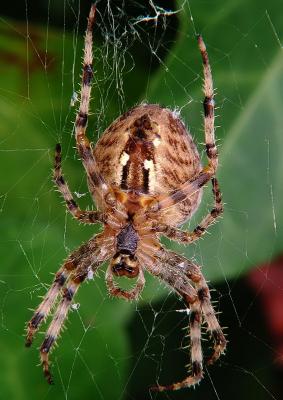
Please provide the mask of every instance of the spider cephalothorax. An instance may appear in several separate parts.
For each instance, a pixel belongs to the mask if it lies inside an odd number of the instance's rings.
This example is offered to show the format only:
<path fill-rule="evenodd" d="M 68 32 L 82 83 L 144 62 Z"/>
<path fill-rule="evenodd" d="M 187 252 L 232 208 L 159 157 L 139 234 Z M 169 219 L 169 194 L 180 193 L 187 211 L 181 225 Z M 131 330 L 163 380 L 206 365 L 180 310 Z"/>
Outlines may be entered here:
<path fill-rule="evenodd" d="M 207 229 L 223 211 L 220 189 L 215 176 L 218 164 L 218 157 L 214 134 L 214 97 L 212 79 L 207 53 L 202 37 L 197 38 L 202 57 L 204 73 L 204 122 L 206 149 L 208 164 L 202 167 L 197 149 L 189 133 L 177 113 L 156 104 L 142 104 L 128 111 L 111 124 L 93 149 L 86 134 L 92 75 L 92 31 L 96 8 L 92 5 L 86 33 L 80 107 L 75 121 L 75 132 L 77 149 L 86 172 L 89 189 L 97 206 L 98 211 L 82 211 L 74 200 L 70 190 L 62 175 L 61 166 L 61 145 L 56 145 L 54 176 L 54 181 L 65 200 L 68 210 L 79 221 L 89 224 L 103 223 L 103 231 L 89 240 L 70 255 L 56 274 L 53 283 L 28 324 L 26 345 L 30 347 L 34 335 L 51 310 L 57 298 L 61 298 L 40 349 L 41 361 L 47 381 L 51 382 L 48 355 L 60 332 L 78 288 L 91 272 L 95 272 L 104 261 L 110 261 L 106 273 L 106 282 L 110 294 L 130 300 L 137 298 L 145 285 L 144 270 L 154 275 L 171 287 L 181 296 L 189 310 L 189 332 L 191 343 L 191 373 L 180 382 L 166 386 L 156 385 L 153 390 L 175 390 L 198 383 L 203 375 L 203 359 L 201 347 L 201 328 L 203 319 L 214 343 L 213 352 L 207 363 L 213 363 L 225 349 L 226 341 L 211 304 L 209 289 L 198 265 L 183 257 L 162 247 L 159 241 L 161 235 L 182 243 L 192 243 L 201 237 Z M 178 226 L 190 218 L 199 205 L 203 186 L 211 180 L 215 206 L 192 232 L 181 231 Z M 135 278 L 134 288 L 128 290 L 120 289 L 114 279 L 115 276 Z"/>
<path fill-rule="evenodd" d="M 123 227 L 119 233 L 116 238 L 116 243 L 117 251 L 113 257 L 110 264 L 111 265 L 112 273 L 117 276 L 125 276 L 129 278 L 135 278 L 139 273 L 139 267 L 137 258 L 135 254 L 136 253 L 139 237 L 132 224 L 129 223 Z"/>

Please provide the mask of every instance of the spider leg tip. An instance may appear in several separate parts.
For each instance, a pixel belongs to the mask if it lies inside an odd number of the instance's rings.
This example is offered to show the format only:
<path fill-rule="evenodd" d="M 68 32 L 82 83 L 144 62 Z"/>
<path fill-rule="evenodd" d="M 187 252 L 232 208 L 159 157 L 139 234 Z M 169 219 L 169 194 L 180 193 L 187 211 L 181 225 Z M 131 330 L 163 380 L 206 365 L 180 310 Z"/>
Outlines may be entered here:
<path fill-rule="evenodd" d="M 201 52 L 205 52 L 206 51 L 206 47 L 204 41 L 202 37 L 202 35 L 198 34 L 197 37 L 198 44 L 201 51 Z"/>
<path fill-rule="evenodd" d="M 54 385 L 54 381 L 53 378 L 49 372 L 48 376 L 45 376 L 49 385 Z"/>
<path fill-rule="evenodd" d="M 49 385 L 54 385 L 54 383 L 53 378 L 48 366 L 44 364 L 43 369 L 44 376 L 46 380 Z"/>
<path fill-rule="evenodd" d="M 150 391 L 155 392 L 160 392 L 165 390 L 166 389 L 162 386 L 158 385 L 151 385 L 149 388 Z"/>
<path fill-rule="evenodd" d="M 199 44 L 202 43 L 203 43 L 203 39 L 201 34 L 198 33 L 196 36 Z"/>
<path fill-rule="evenodd" d="M 29 348 L 32 345 L 35 331 L 31 330 L 29 326 L 28 325 L 26 334 L 25 339 L 25 347 Z"/>
<path fill-rule="evenodd" d="M 59 143 L 57 143 L 55 147 L 55 151 L 58 153 L 62 152 L 61 151 L 61 144 Z"/>
<path fill-rule="evenodd" d="M 97 3 L 96 1 L 92 3 L 91 6 L 90 12 L 89 14 L 89 18 L 92 20 L 94 20 L 96 12 L 96 7 Z"/>
<path fill-rule="evenodd" d="M 158 385 L 151 385 L 149 388 L 150 391 L 157 392 L 172 391 L 177 390 L 180 388 L 176 387 L 176 384 L 164 385 L 160 385 L 156 384 Z"/>

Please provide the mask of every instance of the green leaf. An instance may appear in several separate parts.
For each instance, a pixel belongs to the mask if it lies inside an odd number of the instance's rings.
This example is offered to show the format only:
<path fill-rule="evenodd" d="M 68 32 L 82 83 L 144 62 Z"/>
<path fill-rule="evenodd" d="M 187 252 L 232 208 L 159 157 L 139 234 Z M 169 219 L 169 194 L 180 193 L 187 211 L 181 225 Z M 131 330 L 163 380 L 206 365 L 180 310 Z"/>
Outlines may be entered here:
<path fill-rule="evenodd" d="M 244 2 L 245 15 L 253 15 L 254 24 L 242 20 L 243 14 L 238 2 L 232 1 L 225 6 L 217 7 L 217 1 L 208 8 L 195 10 L 195 1 L 191 9 L 198 25 L 204 27 L 201 32 L 207 45 L 215 84 L 217 91 L 216 101 L 218 105 L 216 124 L 221 126 L 215 131 L 219 146 L 220 160 L 218 175 L 225 205 L 225 211 L 222 219 L 194 246 L 180 246 L 170 243 L 171 247 L 184 253 L 188 257 L 195 256 L 204 269 L 206 278 L 213 281 L 238 277 L 249 269 L 269 260 L 283 250 L 283 234 L 281 221 L 283 217 L 282 196 L 283 192 L 282 178 L 283 164 L 281 155 L 283 146 L 282 121 L 283 96 L 282 91 L 283 79 L 282 75 L 283 53 L 279 44 L 282 33 L 280 17 L 276 15 L 277 4 L 273 1 L 269 2 L 267 11 L 264 2 L 258 3 L 258 9 L 254 9 L 252 2 Z M 204 134 L 200 117 L 202 110 L 201 102 L 202 68 L 194 33 L 199 31 L 190 21 L 190 8 L 186 7 L 180 15 L 181 24 L 179 38 L 169 55 L 164 67 L 153 79 L 149 92 L 150 101 L 159 102 L 168 106 L 181 108 L 181 114 L 198 142 L 204 143 Z M 191 229 L 195 227 L 200 218 L 212 208 L 211 188 L 208 184 L 202 206 L 190 225 Z M 237 26 L 251 28 L 246 32 L 235 32 Z M 203 151 L 203 145 L 198 145 L 199 149 Z M 204 165 L 208 161 L 203 157 Z M 180 7 L 184 4 L 180 1 Z"/>
<path fill-rule="evenodd" d="M 1 195 L 0 199 L 1 237 L 0 245 L 2 260 L 0 279 L 1 297 L 0 363 L 3 371 L 0 380 L 2 398 L 29 399 L 95 398 L 100 399 L 123 398 L 129 378 L 130 363 L 133 358 L 124 327 L 137 307 L 119 300 L 108 298 L 102 272 L 94 281 L 87 284 L 80 290 L 76 301 L 81 304 L 79 310 L 71 313 L 70 321 L 59 342 L 60 347 L 51 354 L 56 385 L 50 389 L 43 379 L 41 369 L 36 367 L 42 335 L 38 337 L 33 348 L 29 350 L 24 348 L 24 323 L 32 316 L 29 307 L 36 307 L 39 301 L 36 295 L 44 295 L 54 273 L 70 251 L 97 232 L 93 228 L 79 225 L 66 214 L 64 206 L 51 181 L 51 169 L 53 162 L 53 148 L 58 141 L 63 142 L 64 170 L 72 190 L 83 194 L 87 192 L 83 168 L 75 155 L 72 131 L 75 109 L 69 107 L 74 91 L 78 91 L 78 85 L 72 86 L 72 79 L 79 81 L 82 40 L 67 32 L 57 31 L 48 25 L 48 39 L 46 28 L 29 25 L 29 40 L 26 39 L 25 17 L 24 24 L 2 20 L 0 46 L 1 55 L 0 94 L 0 131 Z M 254 2 L 250 0 L 244 2 L 219 0 L 212 2 L 190 1 L 194 25 L 187 3 L 180 2 L 179 24 L 175 43 L 159 42 L 169 53 L 154 76 L 147 76 L 148 59 L 142 60 L 137 49 L 134 59 L 138 59 L 133 70 L 130 62 L 125 76 L 126 104 L 133 105 L 140 99 L 180 108 L 184 119 L 202 150 L 203 135 L 201 114 L 202 82 L 201 62 L 193 30 L 201 31 L 207 44 L 217 91 L 218 121 L 217 137 L 221 139 L 219 144 L 220 158 L 219 178 L 226 206 L 223 218 L 197 246 L 186 247 L 169 244 L 189 257 L 195 257 L 203 265 L 206 277 L 213 281 L 237 277 L 259 263 L 269 260 L 282 250 L 282 138 L 282 49 L 279 45 L 282 35 L 281 14 L 276 0 Z M 96 114 L 90 118 L 89 137 L 93 140 L 119 112 L 117 104 L 121 99 L 108 91 L 103 62 L 99 62 L 99 47 L 96 43 L 97 68 L 92 109 Z M 148 278 L 142 301 L 151 302 L 168 292 L 155 279 Z M 191 229 L 213 203 L 210 195 L 204 198 L 203 206 L 190 223 Z M 91 198 L 87 195 L 79 199 L 82 208 L 92 205 Z M 115 90 L 115 76 L 110 83 Z M 145 30 L 149 27 L 144 23 L 141 28 Z M 149 44 L 155 43 L 149 35 Z"/>

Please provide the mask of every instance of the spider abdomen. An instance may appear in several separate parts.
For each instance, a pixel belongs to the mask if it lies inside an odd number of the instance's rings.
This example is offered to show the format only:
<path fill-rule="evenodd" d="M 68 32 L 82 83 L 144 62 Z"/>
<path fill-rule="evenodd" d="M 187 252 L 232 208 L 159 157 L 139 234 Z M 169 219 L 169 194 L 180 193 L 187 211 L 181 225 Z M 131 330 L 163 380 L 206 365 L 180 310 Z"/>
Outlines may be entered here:
<path fill-rule="evenodd" d="M 132 109 L 116 119 L 104 133 L 97 143 L 94 152 L 101 174 L 107 183 L 124 191 L 133 191 L 139 194 L 157 195 L 170 193 L 180 187 L 180 184 L 192 179 L 201 171 L 201 165 L 199 155 L 191 136 L 188 132 L 177 113 L 155 104 L 142 104 Z M 191 197 L 163 212 L 163 222 L 179 224 L 188 219 L 198 206 L 201 195 L 201 190 L 192 195 Z"/>

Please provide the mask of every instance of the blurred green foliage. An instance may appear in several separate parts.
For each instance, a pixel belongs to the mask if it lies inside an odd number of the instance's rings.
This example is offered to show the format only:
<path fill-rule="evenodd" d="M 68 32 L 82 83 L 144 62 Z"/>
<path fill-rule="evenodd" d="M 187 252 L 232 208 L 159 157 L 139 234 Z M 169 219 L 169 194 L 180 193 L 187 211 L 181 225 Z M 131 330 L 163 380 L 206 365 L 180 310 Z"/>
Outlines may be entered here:
<path fill-rule="evenodd" d="M 0 363 L 0 398 L 25 399 L 121 399 L 126 398 L 134 360 L 140 356 L 133 353 L 124 328 L 136 311 L 136 305 L 107 297 L 102 271 L 94 281 L 84 285 L 76 300 L 81 306 L 78 312 L 71 313 L 66 330 L 52 355 L 56 386 L 48 387 L 37 365 L 39 338 L 29 352 L 24 347 L 24 325 L 31 315 L 28 307 L 35 307 L 52 279 L 50 272 L 55 272 L 69 251 L 94 234 L 94 227 L 80 226 L 66 214 L 59 195 L 55 193 L 51 179 L 54 145 L 59 141 L 63 143 L 65 174 L 73 191 L 86 194 L 84 171 L 73 149 L 72 124 L 76 110 L 70 106 L 71 97 L 78 88 L 82 39 L 75 31 L 54 30 L 48 23 L 40 25 L 29 24 L 27 31 L 24 14 L 22 22 L 12 21 L 5 17 L 1 19 L 0 51 L 1 179 L 1 238 L 0 243 L 2 263 L 0 275 L 1 298 Z M 91 117 L 88 132 L 90 138 L 95 141 L 115 116 L 140 101 L 156 102 L 172 108 L 181 108 L 181 114 L 202 149 L 203 142 L 201 92 L 202 77 L 201 62 L 194 34 L 201 32 L 207 44 L 217 91 L 218 117 L 217 121 L 220 155 L 219 178 L 226 205 L 224 217 L 199 244 L 186 249 L 169 244 L 190 257 L 196 257 L 210 280 L 236 279 L 250 268 L 282 252 L 282 183 L 283 159 L 281 155 L 283 146 L 282 123 L 283 96 L 282 5 L 276 0 L 244 1 L 200 1 L 180 2 L 176 6 L 181 12 L 169 18 L 178 18 L 178 27 L 163 36 L 155 38 L 155 22 L 135 24 L 138 33 L 147 40 L 137 40 L 128 52 L 123 53 L 123 41 L 111 50 L 113 36 L 95 43 L 95 77 Z M 153 279 L 148 278 L 148 284 L 140 304 L 162 298 L 168 291 Z M 194 225 L 212 204 L 209 193 L 190 226 Z M 149 66 L 154 64 L 159 51 L 166 56 L 152 74 Z M 88 195 L 79 199 L 82 208 L 92 205 Z M 141 9 L 141 15 L 152 15 L 150 6 Z M 164 30 L 166 25 L 160 16 L 158 26 Z M 122 22 L 114 19 L 114 27 Z M 105 27 L 102 19 L 98 26 Z M 133 34 L 129 29 L 127 38 Z"/>

